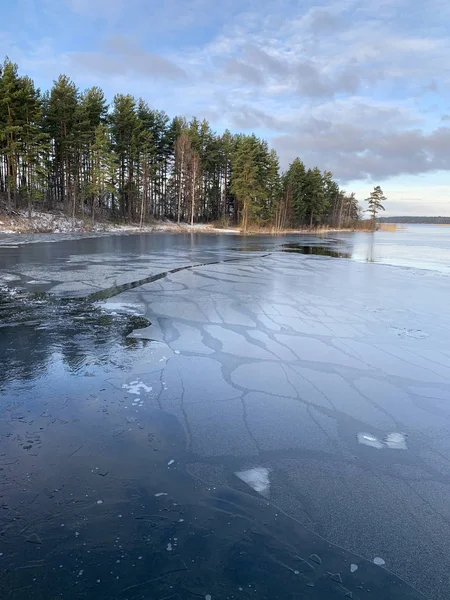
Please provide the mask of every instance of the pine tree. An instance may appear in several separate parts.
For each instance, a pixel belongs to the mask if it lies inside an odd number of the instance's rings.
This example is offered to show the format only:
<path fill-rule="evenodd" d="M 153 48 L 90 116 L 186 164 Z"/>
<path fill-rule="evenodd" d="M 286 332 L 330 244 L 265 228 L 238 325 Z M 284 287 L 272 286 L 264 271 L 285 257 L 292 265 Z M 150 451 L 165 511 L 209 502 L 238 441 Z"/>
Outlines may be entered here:
<path fill-rule="evenodd" d="M 232 155 L 235 143 L 235 140 L 227 128 L 222 137 L 217 140 L 218 152 L 217 160 L 219 161 L 219 183 L 221 190 L 220 207 L 217 216 L 219 219 L 224 217 L 228 220 L 232 217 L 233 211 L 232 199 L 229 192 L 230 188 L 231 168 L 231 163 Z"/>
<path fill-rule="evenodd" d="M 35 89 L 33 80 L 24 76 L 21 80 L 22 93 L 21 97 L 22 105 L 22 113 L 19 151 L 21 158 L 22 180 L 22 194 L 28 203 L 28 215 L 31 220 L 33 202 L 44 199 L 47 176 L 47 163 L 45 159 L 49 150 L 48 137 L 42 127 L 42 107 L 39 90 Z"/>
<path fill-rule="evenodd" d="M 192 149 L 191 142 L 188 130 L 183 130 L 176 140 L 175 147 L 175 162 L 176 184 L 176 189 L 177 207 L 176 211 L 177 217 L 177 222 L 180 223 L 185 207 L 188 190 L 187 182 L 190 157 Z"/>
<path fill-rule="evenodd" d="M 241 227 L 246 232 L 253 214 L 254 204 L 254 200 L 258 193 L 258 173 L 255 152 L 255 138 L 248 136 L 242 136 L 237 142 L 232 161 L 232 171 L 231 190 L 236 198 L 239 208 Z"/>
<path fill-rule="evenodd" d="M 118 158 L 119 166 L 118 185 L 119 205 L 121 216 L 126 218 L 131 219 L 134 213 L 133 194 L 135 183 L 134 175 L 135 175 L 136 144 L 139 127 L 139 122 L 136 112 L 136 102 L 133 96 L 129 95 L 118 94 L 114 97 L 112 114 L 110 115 L 111 131 L 114 151 Z"/>
<path fill-rule="evenodd" d="M 297 224 L 303 224 L 305 218 L 307 207 L 305 200 L 305 194 L 306 190 L 305 185 L 306 171 L 303 162 L 297 157 L 291 164 L 288 170 L 283 177 L 283 184 L 286 207 L 286 211 L 292 209 Z"/>
<path fill-rule="evenodd" d="M 381 211 L 385 211 L 385 208 L 383 204 L 387 199 L 384 195 L 382 190 L 380 186 L 376 186 L 373 190 L 370 195 L 366 200 L 368 203 L 369 208 L 367 210 L 371 216 L 372 226 L 374 230 L 376 227 L 376 218 L 377 214 Z"/>
<path fill-rule="evenodd" d="M 2 76 L 0 82 L 0 121 L 3 123 L 0 131 L 0 141 L 2 153 L 4 154 L 6 167 L 5 186 L 7 194 L 7 198 L 8 210 L 12 209 L 13 200 L 17 208 L 18 168 L 18 160 L 19 140 L 21 129 L 19 124 L 21 101 L 21 88 L 17 65 L 6 58 L 2 67 Z"/>
<path fill-rule="evenodd" d="M 315 167 L 314 169 L 308 169 L 305 176 L 305 194 L 306 216 L 309 222 L 309 226 L 313 227 L 314 223 L 320 223 L 327 206 L 327 201 L 325 195 L 322 175 L 319 168 Z"/>
<path fill-rule="evenodd" d="M 91 216 L 92 222 L 94 224 L 96 208 L 100 211 L 108 197 L 113 203 L 113 196 L 116 170 L 117 166 L 114 153 L 113 154 L 108 128 L 104 123 L 100 123 L 96 127 L 90 155 L 91 165 L 90 180 L 88 184 L 88 188 L 89 194 L 92 199 L 91 204 Z"/>

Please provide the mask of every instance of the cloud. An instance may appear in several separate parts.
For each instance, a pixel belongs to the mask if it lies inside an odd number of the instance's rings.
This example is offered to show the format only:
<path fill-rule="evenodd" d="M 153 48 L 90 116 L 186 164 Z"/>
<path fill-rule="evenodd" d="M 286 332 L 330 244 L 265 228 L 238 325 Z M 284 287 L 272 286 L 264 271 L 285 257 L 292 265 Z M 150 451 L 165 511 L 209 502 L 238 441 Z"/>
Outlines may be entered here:
<path fill-rule="evenodd" d="M 342 29 L 345 27 L 345 23 L 342 17 L 332 12 L 332 11 L 321 8 L 314 8 L 309 11 L 308 15 L 310 20 L 309 26 L 311 30 L 315 35 L 320 36 L 328 34 L 333 34 L 337 31 Z"/>
<path fill-rule="evenodd" d="M 181 81 L 186 79 L 187 75 L 185 71 L 171 60 L 159 55 L 147 52 L 135 43 L 122 36 L 115 36 L 107 42 L 106 52 L 75 52 L 70 54 L 70 65 L 77 70 L 81 69 L 85 72 L 102 75 L 118 75 L 137 74 L 147 77 L 175 81 Z"/>
<path fill-rule="evenodd" d="M 72 11 L 77 14 L 89 16 L 102 14 L 106 14 L 112 10 L 115 12 L 122 10 L 125 4 L 124 0 L 94 0 L 96 1 L 88 0 L 65 0 L 65 2 Z"/>
<path fill-rule="evenodd" d="M 311 134 L 306 127 L 295 135 L 282 135 L 274 137 L 272 143 L 279 153 L 281 160 L 284 164 L 297 154 L 301 156 L 308 166 L 320 165 L 324 168 L 330 169 L 341 182 L 358 179 L 384 179 L 401 174 L 418 174 L 441 170 L 450 170 L 450 127 L 440 127 L 429 133 L 425 133 L 417 129 L 393 132 L 358 126 L 350 123 L 332 124 L 326 131 Z"/>
<path fill-rule="evenodd" d="M 232 58 L 227 60 L 224 66 L 224 70 L 225 74 L 237 77 L 238 79 L 250 84 L 259 85 L 263 83 L 263 76 L 259 69 L 252 65 L 236 59 Z"/>

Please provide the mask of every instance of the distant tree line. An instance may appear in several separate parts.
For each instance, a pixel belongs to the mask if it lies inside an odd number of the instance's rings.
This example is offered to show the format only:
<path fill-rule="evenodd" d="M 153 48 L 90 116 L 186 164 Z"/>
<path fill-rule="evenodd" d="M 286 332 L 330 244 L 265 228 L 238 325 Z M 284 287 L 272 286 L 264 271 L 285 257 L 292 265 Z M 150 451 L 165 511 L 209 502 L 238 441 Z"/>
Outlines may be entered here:
<path fill-rule="evenodd" d="M 254 226 L 269 226 L 279 228 L 314 226 L 350 227 L 360 219 L 360 209 L 355 196 L 340 189 L 331 172 L 317 168 L 307 169 L 299 158 L 295 158 L 285 173 L 280 173 L 278 156 L 265 140 L 249 135 L 213 132 L 208 122 L 180 117 L 169 118 L 164 111 L 150 108 L 145 100 L 118 93 L 109 106 L 101 89 L 93 86 L 82 93 L 66 75 L 60 75 L 49 91 L 41 93 L 31 78 L 19 75 L 17 65 L 5 58 L 0 75 L 0 199 L 7 210 L 28 208 L 30 216 L 33 208 L 48 211 L 59 209 L 72 216 L 145 222 L 164 218 L 191 223 L 217 220 L 239 224 L 245 229 Z"/>
<path fill-rule="evenodd" d="M 450 224 L 450 217 L 444 217 L 438 216 L 434 217 L 418 216 L 394 216 L 390 217 L 381 217 L 376 219 L 378 223 L 400 223 L 411 224 Z"/>

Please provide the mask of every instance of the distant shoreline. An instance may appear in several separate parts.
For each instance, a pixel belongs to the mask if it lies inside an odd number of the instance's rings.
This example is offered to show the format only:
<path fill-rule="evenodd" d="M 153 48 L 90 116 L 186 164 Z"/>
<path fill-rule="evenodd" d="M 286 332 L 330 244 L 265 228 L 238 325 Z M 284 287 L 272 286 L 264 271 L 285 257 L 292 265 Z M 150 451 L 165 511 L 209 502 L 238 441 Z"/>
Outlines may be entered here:
<path fill-rule="evenodd" d="M 377 219 L 377 224 L 385 224 L 383 223 L 392 224 L 431 224 L 446 225 L 450 225 L 450 217 L 438 216 L 434 217 L 418 216 L 417 217 L 411 216 L 395 216 L 391 217 L 382 217 Z"/>

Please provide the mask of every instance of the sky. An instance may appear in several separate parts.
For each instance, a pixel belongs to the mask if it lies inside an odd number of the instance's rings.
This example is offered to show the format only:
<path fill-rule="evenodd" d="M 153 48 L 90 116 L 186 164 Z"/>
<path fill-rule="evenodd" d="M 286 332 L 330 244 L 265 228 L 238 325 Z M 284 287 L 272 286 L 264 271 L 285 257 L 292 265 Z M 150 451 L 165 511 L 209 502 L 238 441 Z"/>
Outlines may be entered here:
<path fill-rule="evenodd" d="M 307 166 L 331 170 L 342 188 L 354 192 L 362 202 L 375 185 L 381 185 L 387 198 L 385 215 L 450 215 L 450 3 L 446 0 L 331 0 L 320 2 L 281 0 L 15 0 L 3 5 L 0 27 L 0 53 L 18 63 L 20 73 L 30 75 L 41 89 L 48 89 L 61 72 L 70 76 L 81 90 L 96 84 L 102 87 L 109 101 L 117 93 L 131 93 L 173 116 L 206 118 L 215 131 L 251 132 L 267 139 L 278 152 L 283 170 L 298 155 Z"/>

